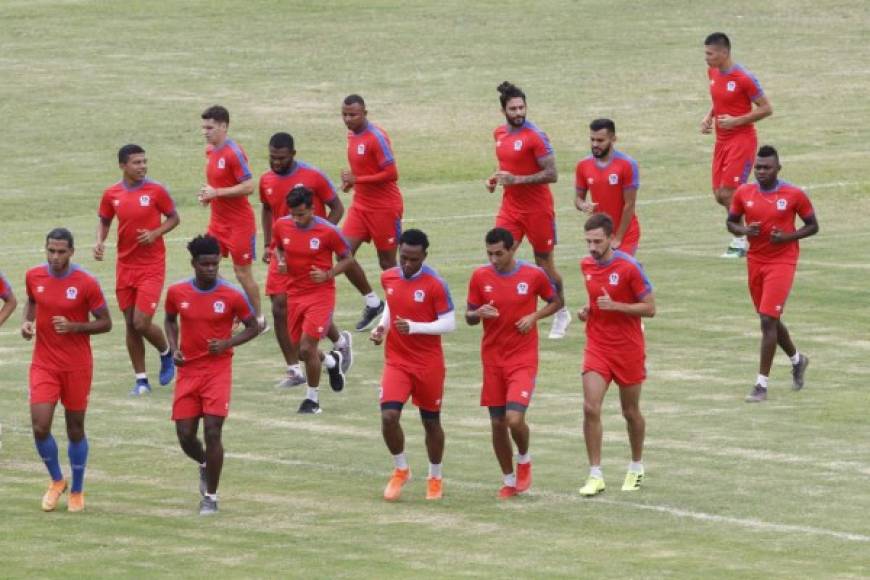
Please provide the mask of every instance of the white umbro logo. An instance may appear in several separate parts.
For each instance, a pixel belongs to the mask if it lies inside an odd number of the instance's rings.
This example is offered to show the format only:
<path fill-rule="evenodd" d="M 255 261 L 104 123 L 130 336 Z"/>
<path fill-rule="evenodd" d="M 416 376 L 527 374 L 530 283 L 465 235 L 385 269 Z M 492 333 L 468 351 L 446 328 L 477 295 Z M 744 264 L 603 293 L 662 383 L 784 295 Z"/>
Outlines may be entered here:
<path fill-rule="evenodd" d="M 121 202 L 119 199 L 114 199 L 112 202 L 113 206 L 118 207 L 120 206 Z"/>
<path fill-rule="evenodd" d="M 180 304 L 180 308 L 183 309 L 188 309 L 190 305 L 190 303 L 188 302 L 181 302 Z"/>
<path fill-rule="evenodd" d="M 747 201 L 746 206 L 749 207 L 753 207 L 754 203 L 754 202 L 750 200 L 751 201 Z"/>
<path fill-rule="evenodd" d="M 527 399 L 529 398 L 529 392 L 525 390 L 522 390 L 520 394 L 522 398 Z"/>
<path fill-rule="evenodd" d="M 387 294 L 389 295 L 393 295 L 394 293 L 394 287 L 393 289 L 392 287 L 387 289 Z"/>
<path fill-rule="evenodd" d="M 491 285 L 488 285 L 484 286 L 484 292 L 489 293 L 490 293 L 493 291 L 493 287 Z"/>
<path fill-rule="evenodd" d="M 37 286 L 36 290 L 38 294 L 39 293 L 43 293 L 45 289 L 44 286 Z"/>

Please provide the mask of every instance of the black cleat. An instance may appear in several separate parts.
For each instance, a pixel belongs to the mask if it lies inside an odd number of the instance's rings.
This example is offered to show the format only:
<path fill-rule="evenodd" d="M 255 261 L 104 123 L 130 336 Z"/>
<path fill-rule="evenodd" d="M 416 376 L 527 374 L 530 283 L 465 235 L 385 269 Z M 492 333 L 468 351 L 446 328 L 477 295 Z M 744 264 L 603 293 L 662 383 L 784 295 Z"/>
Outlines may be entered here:
<path fill-rule="evenodd" d="M 357 323 L 355 327 L 356 331 L 360 332 L 364 331 L 374 322 L 377 317 L 383 313 L 385 303 L 382 299 L 377 307 L 373 307 L 365 306 L 361 318 Z"/>
<path fill-rule="evenodd" d="M 302 402 L 297 412 L 297 413 L 302 414 L 319 414 L 322 412 L 318 402 L 306 398 Z"/>
<path fill-rule="evenodd" d="M 810 360 L 804 354 L 800 354 L 798 363 L 792 365 L 792 378 L 793 376 L 792 390 L 797 391 L 802 389 L 804 385 L 804 376 Z"/>
<path fill-rule="evenodd" d="M 336 361 L 335 367 L 327 369 L 330 385 L 333 391 L 338 392 L 342 391 L 345 385 L 345 377 L 343 369 L 344 359 L 342 354 L 339 350 L 334 350 L 329 353 Z"/>

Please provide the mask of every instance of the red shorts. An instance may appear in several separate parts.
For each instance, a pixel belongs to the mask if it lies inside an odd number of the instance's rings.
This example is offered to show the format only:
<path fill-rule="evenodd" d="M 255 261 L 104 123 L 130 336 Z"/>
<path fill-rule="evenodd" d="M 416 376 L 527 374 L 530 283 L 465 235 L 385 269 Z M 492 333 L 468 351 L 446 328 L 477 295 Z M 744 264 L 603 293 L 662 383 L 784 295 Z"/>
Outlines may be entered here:
<path fill-rule="evenodd" d="M 480 403 L 481 406 L 492 407 L 505 406 L 510 403 L 514 403 L 527 407 L 530 403 L 536 382 L 537 366 L 504 367 L 484 363 L 483 370 L 483 384 Z"/>
<path fill-rule="evenodd" d="M 732 137 L 726 141 L 716 141 L 712 163 L 712 189 L 727 188 L 735 189 L 740 185 L 746 183 L 754 164 L 757 147 L 757 138 L 755 134 Z"/>
<path fill-rule="evenodd" d="M 87 367 L 75 370 L 56 370 L 31 364 L 29 375 L 29 394 L 30 404 L 55 403 L 59 400 L 67 411 L 85 411 L 87 408 L 92 379 L 93 367 Z"/>
<path fill-rule="evenodd" d="M 176 421 L 210 415 L 226 417 L 228 414 L 232 382 L 232 369 L 231 358 L 224 362 L 214 362 L 212 366 L 204 368 L 188 369 L 184 367 L 179 367 L 176 381 L 171 420 Z"/>
<path fill-rule="evenodd" d="M 325 337 L 331 324 L 334 310 L 335 300 L 335 292 L 329 292 L 312 298 L 288 297 L 287 302 L 287 322 L 290 339 L 294 344 L 298 344 L 304 334 L 319 341 Z"/>
<path fill-rule="evenodd" d="M 273 296 L 283 294 L 285 294 L 289 285 L 289 276 L 278 271 L 277 259 L 274 259 L 274 253 L 269 264 L 265 286 L 265 294 L 268 296 Z"/>
<path fill-rule="evenodd" d="M 116 294 L 120 310 L 124 311 L 132 307 L 152 317 L 156 311 L 162 293 L 165 277 L 165 265 L 138 267 L 129 267 L 119 264 L 116 268 Z"/>
<path fill-rule="evenodd" d="M 616 382 L 619 387 L 626 387 L 640 384 L 646 379 L 645 358 L 645 353 L 641 351 L 636 353 L 624 352 L 623 351 L 607 353 L 602 349 L 587 347 L 584 352 L 583 373 L 595 372 L 603 377 L 606 383 Z"/>
<path fill-rule="evenodd" d="M 256 230 L 245 227 L 236 229 L 234 228 L 223 228 L 217 229 L 210 225 L 208 230 L 208 234 L 217 239 L 219 243 L 222 257 L 230 256 L 234 265 L 242 266 L 251 264 L 256 258 Z"/>
<path fill-rule="evenodd" d="M 425 411 L 440 412 L 444 388 L 445 370 L 443 366 L 412 370 L 388 364 L 385 364 L 381 380 L 379 395 L 380 403 L 392 402 L 405 403 L 410 396 L 414 405 Z"/>
<path fill-rule="evenodd" d="M 382 209 L 376 210 L 362 209 L 352 204 L 348 212 L 342 227 L 342 232 L 346 237 L 365 242 L 372 241 L 377 250 L 391 250 L 397 247 L 401 231 L 402 209 Z"/>
<path fill-rule="evenodd" d="M 792 286 L 797 265 L 778 263 L 770 264 L 760 263 L 749 258 L 748 263 L 748 281 L 750 293 L 755 307 L 758 313 L 779 319 L 782 314 Z"/>
<path fill-rule="evenodd" d="M 553 251 L 557 241 L 555 217 L 552 212 L 544 211 L 533 213 L 523 213 L 508 211 L 501 208 L 496 218 L 496 226 L 509 230 L 518 244 L 524 237 L 528 238 L 535 254 L 548 254 Z"/>

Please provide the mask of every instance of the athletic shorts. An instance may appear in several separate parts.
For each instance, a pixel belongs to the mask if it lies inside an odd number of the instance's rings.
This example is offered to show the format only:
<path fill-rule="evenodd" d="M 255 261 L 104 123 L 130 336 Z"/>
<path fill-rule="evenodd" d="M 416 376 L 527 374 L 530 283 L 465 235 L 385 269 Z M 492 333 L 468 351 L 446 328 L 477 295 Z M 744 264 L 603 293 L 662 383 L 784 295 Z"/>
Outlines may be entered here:
<path fill-rule="evenodd" d="M 218 240 L 222 257 L 231 257 L 233 264 L 239 266 L 250 265 L 256 258 L 256 230 L 248 227 L 237 228 L 227 227 L 218 229 L 210 226 L 207 233 Z"/>
<path fill-rule="evenodd" d="M 496 226 L 509 230 L 518 244 L 524 237 L 528 238 L 535 254 L 550 254 L 554 249 L 557 241 L 555 217 L 553 213 L 548 211 L 543 211 L 532 213 L 524 213 L 508 211 L 501 207 L 496 218 Z"/>
<path fill-rule="evenodd" d="M 725 141 L 716 141 L 712 163 L 712 189 L 728 188 L 735 189 L 740 185 L 746 183 L 748 179 L 754 164 L 757 146 L 757 138 L 755 134 L 750 134 L 733 137 Z"/>
<path fill-rule="evenodd" d="M 376 249 L 382 251 L 396 249 L 401 232 L 402 208 L 377 210 L 361 209 L 353 203 L 349 209 L 342 227 L 342 232 L 345 237 L 373 243 Z"/>
<path fill-rule="evenodd" d="M 334 310 L 335 300 L 335 292 L 325 292 L 316 296 L 303 299 L 288 296 L 287 303 L 287 319 L 288 331 L 291 341 L 295 344 L 299 343 L 303 334 L 319 341 L 325 337 L 331 324 Z"/>
<path fill-rule="evenodd" d="M 620 387 L 626 387 L 640 384 L 646 379 L 645 354 L 642 350 L 634 353 L 622 351 L 616 352 L 608 352 L 603 349 L 587 346 L 584 352 L 583 373 L 595 372 L 603 377 L 606 383 L 615 382 Z"/>
<path fill-rule="evenodd" d="M 276 260 L 273 254 L 269 264 L 265 286 L 265 294 L 268 296 L 273 296 L 283 294 L 285 294 L 289 285 L 289 275 L 280 273 L 278 269 L 277 258 Z"/>
<path fill-rule="evenodd" d="M 124 311 L 132 307 L 150 316 L 155 314 L 162 293 L 165 277 L 165 265 L 146 267 L 128 267 L 119 264 L 116 269 L 116 295 L 120 309 Z"/>
<path fill-rule="evenodd" d="M 483 382 L 480 405 L 488 407 L 499 406 L 505 406 L 512 403 L 527 407 L 530 403 L 535 386 L 537 370 L 537 366 L 529 366 L 507 367 L 483 363 Z"/>
<path fill-rule="evenodd" d="M 749 258 L 747 262 L 748 270 L 748 281 L 750 294 L 757 312 L 777 319 L 781 317 L 784 307 L 792 286 L 797 265 L 777 263 L 772 264 L 760 263 Z"/>
<path fill-rule="evenodd" d="M 175 421 L 200 417 L 204 415 L 211 415 L 224 417 L 228 415 L 232 383 L 232 371 L 231 358 L 224 361 L 216 361 L 206 368 L 187 369 L 179 366 L 175 388 L 171 419 Z"/>
<path fill-rule="evenodd" d="M 385 364 L 381 380 L 379 394 L 380 403 L 395 402 L 404 404 L 410 396 L 414 405 L 423 410 L 433 412 L 439 412 L 441 408 L 444 386 L 445 370 L 443 366 L 412 370 L 388 364 Z"/>
<path fill-rule="evenodd" d="M 67 411 L 86 411 L 88 404 L 88 400 L 91 387 L 93 370 L 92 366 L 74 370 L 57 370 L 32 364 L 29 373 L 29 396 L 30 404 L 55 403 L 60 401 Z"/>

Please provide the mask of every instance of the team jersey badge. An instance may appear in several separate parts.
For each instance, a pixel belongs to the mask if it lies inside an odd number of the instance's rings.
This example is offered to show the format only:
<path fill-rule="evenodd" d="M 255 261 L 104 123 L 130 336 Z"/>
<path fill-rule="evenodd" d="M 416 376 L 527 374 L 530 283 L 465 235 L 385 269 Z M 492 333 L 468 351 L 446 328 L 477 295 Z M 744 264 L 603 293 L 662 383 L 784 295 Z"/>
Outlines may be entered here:
<path fill-rule="evenodd" d="M 226 166 L 226 162 L 225 158 L 222 157 L 218 160 L 217 165 L 218 169 L 224 169 Z"/>
<path fill-rule="evenodd" d="M 787 206 L 787 200 L 783 199 L 777 199 L 776 204 L 777 209 L 780 211 L 786 210 Z"/>
<path fill-rule="evenodd" d="M 365 144 L 361 143 L 357 145 L 357 154 L 360 155 L 364 155 L 365 153 Z"/>
<path fill-rule="evenodd" d="M 225 311 L 226 304 L 222 301 L 218 300 L 213 303 L 214 312 L 219 314 L 223 314 Z"/>
<path fill-rule="evenodd" d="M 619 183 L 619 178 L 618 174 L 614 173 L 612 173 L 608 175 L 608 180 L 611 185 L 615 185 Z"/>
<path fill-rule="evenodd" d="M 149 206 L 151 197 L 147 195 L 141 195 L 139 199 L 140 206 L 145 207 Z"/>
<path fill-rule="evenodd" d="M 619 281 L 619 274 L 615 272 L 609 275 L 609 285 L 614 286 L 618 285 Z"/>
<path fill-rule="evenodd" d="M 514 151 L 518 151 L 522 150 L 523 145 L 523 141 L 521 140 L 515 140 L 514 143 Z"/>
<path fill-rule="evenodd" d="M 729 81 L 726 86 L 728 92 L 734 92 L 736 88 L 736 82 L 734 81 Z"/>
<path fill-rule="evenodd" d="M 526 295 L 528 294 L 528 290 L 529 288 L 527 283 L 525 282 L 520 282 L 519 284 L 518 282 L 516 289 L 517 289 L 517 293 L 521 295 Z"/>
<path fill-rule="evenodd" d="M 66 290 L 66 295 L 67 299 L 71 300 L 75 300 L 78 292 L 76 287 L 68 287 Z"/>
<path fill-rule="evenodd" d="M 414 301 L 422 303 L 425 299 L 425 292 L 419 289 L 414 292 Z"/>
<path fill-rule="evenodd" d="M 309 243 L 310 249 L 313 250 L 318 250 L 320 247 L 320 242 L 319 238 L 312 238 Z"/>

